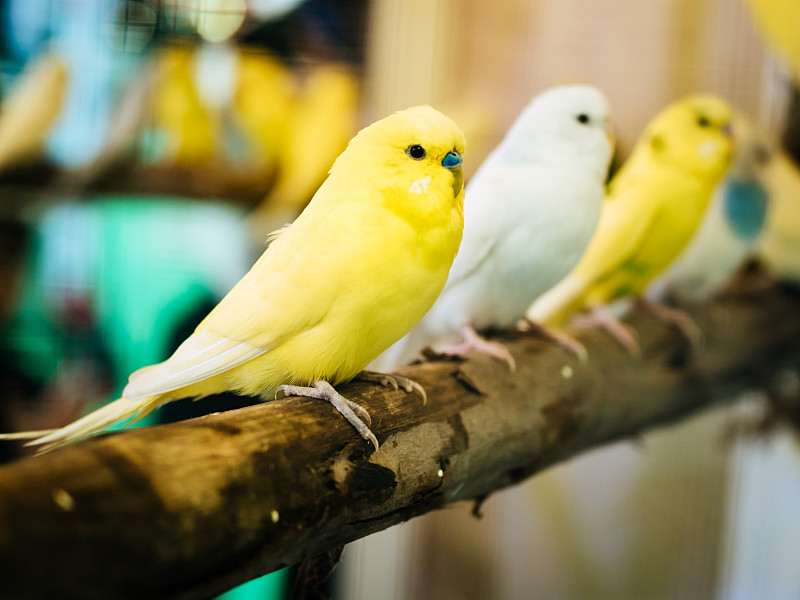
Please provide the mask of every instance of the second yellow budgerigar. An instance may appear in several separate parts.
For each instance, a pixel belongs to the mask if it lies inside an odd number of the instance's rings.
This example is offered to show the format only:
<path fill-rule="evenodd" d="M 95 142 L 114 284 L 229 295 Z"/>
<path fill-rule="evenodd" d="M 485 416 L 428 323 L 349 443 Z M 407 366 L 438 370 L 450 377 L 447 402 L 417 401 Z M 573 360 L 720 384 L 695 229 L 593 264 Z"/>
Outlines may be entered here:
<path fill-rule="evenodd" d="M 363 436 L 377 447 L 366 410 L 337 393 L 333 386 L 356 377 L 367 364 L 412 328 L 431 307 L 444 285 L 461 240 L 463 227 L 463 181 L 461 165 L 465 142 L 462 132 L 450 119 L 428 106 L 398 112 L 361 131 L 336 161 L 328 177 L 305 210 L 291 225 L 280 231 L 255 265 L 165 362 L 133 372 L 121 398 L 63 428 L 50 432 L 29 432 L 4 437 L 27 437 L 50 448 L 74 441 L 125 420 L 141 416 L 174 399 L 205 396 L 228 390 L 250 395 L 272 396 L 276 391 L 328 400 Z M 408 392 L 414 388 L 413 382 L 394 377 Z M 372 374 L 364 378 L 385 382 L 387 376 Z"/>
<path fill-rule="evenodd" d="M 555 324 L 576 310 L 594 309 L 599 323 L 618 336 L 623 344 L 632 349 L 635 343 L 600 310 L 605 304 L 624 297 L 641 294 L 649 283 L 676 258 L 691 238 L 703 216 L 715 186 L 724 174 L 732 159 L 731 110 L 723 100 L 711 95 L 691 95 L 667 107 L 653 119 L 637 143 L 628 161 L 611 181 L 596 233 L 579 263 L 566 278 L 536 301 L 527 311 L 526 317 L 533 321 Z"/>

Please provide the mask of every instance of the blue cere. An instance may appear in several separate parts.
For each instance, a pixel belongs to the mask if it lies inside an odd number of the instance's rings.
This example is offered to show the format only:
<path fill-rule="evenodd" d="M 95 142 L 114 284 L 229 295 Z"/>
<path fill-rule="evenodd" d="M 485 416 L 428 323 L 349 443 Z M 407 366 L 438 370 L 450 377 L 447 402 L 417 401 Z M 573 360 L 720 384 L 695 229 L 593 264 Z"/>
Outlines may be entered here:
<path fill-rule="evenodd" d="M 447 168 L 454 168 L 460 166 L 462 163 L 462 158 L 460 154 L 454 151 L 450 151 L 444 158 L 442 162 L 442 165 Z"/>

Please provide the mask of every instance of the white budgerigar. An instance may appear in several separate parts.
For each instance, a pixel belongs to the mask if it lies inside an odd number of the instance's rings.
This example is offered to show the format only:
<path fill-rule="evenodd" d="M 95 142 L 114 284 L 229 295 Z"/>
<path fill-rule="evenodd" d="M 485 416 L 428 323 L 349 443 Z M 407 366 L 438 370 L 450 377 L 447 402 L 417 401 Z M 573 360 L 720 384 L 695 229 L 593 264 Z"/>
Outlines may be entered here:
<path fill-rule="evenodd" d="M 767 181 L 767 173 L 772 151 L 763 135 L 747 120 L 740 116 L 735 118 L 736 146 L 732 163 L 725 178 L 716 188 L 710 205 L 699 228 L 687 247 L 666 272 L 651 285 L 647 295 L 654 299 L 670 294 L 680 301 L 700 302 L 719 290 L 749 256 L 754 255 L 764 228 L 769 204 L 769 185 Z"/>
<path fill-rule="evenodd" d="M 523 111 L 500 144 L 478 169 L 466 190 L 464 238 L 444 291 L 432 309 L 418 325 L 374 362 L 373 367 L 391 369 L 409 363 L 426 345 L 447 354 L 463 354 L 471 350 L 485 353 L 515 365 L 505 346 L 484 340 L 474 331 L 490 327 L 509 328 L 517 322 L 534 299 L 554 285 L 575 266 L 596 228 L 604 195 L 604 186 L 614 143 L 610 131 L 608 101 L 598 89 L 584 85 L 553 87 L 534 98 Z"/>

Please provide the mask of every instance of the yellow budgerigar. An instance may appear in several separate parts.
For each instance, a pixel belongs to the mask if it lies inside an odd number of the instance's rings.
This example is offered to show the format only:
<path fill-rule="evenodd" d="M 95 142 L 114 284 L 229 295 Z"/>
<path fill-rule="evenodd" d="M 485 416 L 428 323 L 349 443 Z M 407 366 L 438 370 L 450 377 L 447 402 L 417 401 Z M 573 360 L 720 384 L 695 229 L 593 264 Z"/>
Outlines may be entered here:
<path fill-rule="evenodd" d="M 166 361 L 132 373 L 121 398 L 63 428 L 49 432 L 29 432 L 4 436 L 10 438 L 31 438 L 48 449 L 74 441 L 125 420 L 146 415 L 159 406 L 182 397 L 200 397 L 228 390 L 250 395 L 269 396 L 279 392 L 328 400 L 368 440 L 378 447 L 366 410 L 337 393 L 333 386 L 356 377 L 401 386 L 408 392 L 421 387 L 407 379 L 361 371 L 367 364 L 412 328 L 432 306 L 444 285 L 462 237 L 463 224 L 462 155 L 465 144 L 463 133 L 451 120 L 429 106 L 421 106 L 398 112 L 362 130 L 335 162 L 328 177 L 300 216 L 279 233 L 253 267 Z"/>
<path fill-rule="evenodd" d="M 651 281 L 673 261 L 691 238 L 703 216 L 715 187 L 729 166 L 732 157 L 731 108 L 715 95 L 690 95 L 668 106 L 652 120 L 638 141 L 625 165 L 611 181 L 596 233 L 579 263 L 567 277 L 537 300 L 527 311 L 526 317 L 535 322 L 556 323 L 579 309 L 592 310 L 594 323 L 604 327 L 632 351 L 637 351 L 636 342 L 605 307 L 607 303 L 628 296 L 639 296 Z M 666 310 L 652 306 L 660 314 L 668 318 Z"/>
<path fill-rule="evenodd" d="M 695 234 L 677 259 L 648 287 L 648 298 L 674 298 L 684 303 L 700 303 L 713 296 L 723 289 L 747 260 L 755 254 L 770 214 L 771 194 L 769 178 L 772 165 L 772 150 L 768 141 L 756 125 L 743 114 L 735 114 L 733 125 L 736 135 L 735 151 L 731 165 L 721 183 L 716 187 L 704 217 Z"/>

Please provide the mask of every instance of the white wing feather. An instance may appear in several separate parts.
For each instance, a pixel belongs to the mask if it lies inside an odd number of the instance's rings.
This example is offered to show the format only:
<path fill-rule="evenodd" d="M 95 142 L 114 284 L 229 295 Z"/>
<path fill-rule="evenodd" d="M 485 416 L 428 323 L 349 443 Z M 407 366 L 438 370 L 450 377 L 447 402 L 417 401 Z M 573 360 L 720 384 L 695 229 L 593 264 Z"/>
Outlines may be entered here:
<path fill-rule="evenodd" d="M 130 401 L 175 390 L 198 382 L 236 367 L 267 352 L 270 348 L 263 348 L 214 334 L 205 329 L 200 329 L 184 341 L 170 358 L 163 362 L 134 372 L 130 377 L 129 382 L 123 391 L 122 396 Z"/>

